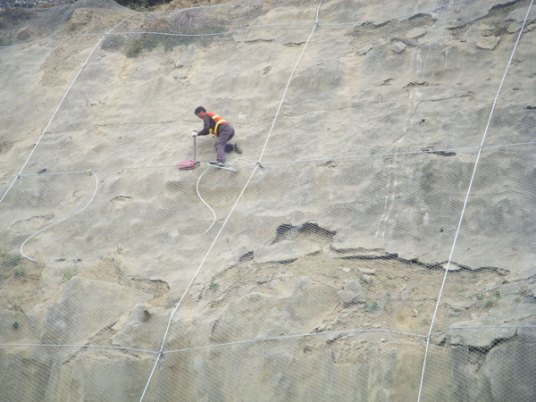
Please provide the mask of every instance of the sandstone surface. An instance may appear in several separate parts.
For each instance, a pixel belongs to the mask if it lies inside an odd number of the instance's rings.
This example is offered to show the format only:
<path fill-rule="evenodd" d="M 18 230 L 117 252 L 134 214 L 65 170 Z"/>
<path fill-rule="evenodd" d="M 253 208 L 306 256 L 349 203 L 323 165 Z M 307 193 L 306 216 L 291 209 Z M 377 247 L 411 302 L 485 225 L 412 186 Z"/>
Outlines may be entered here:
<path fill-rule="evenodd" d="M 131 11 L 109 0 L 81 0 L 73 4 L 40 9 L 0 10 L 0 226 L 0 394 L 5 401 L 108 400 L 257 400 L 374 401 L 415 400 L 442 401 L 527 401 L 535 394 L 536 262 L 535 229 L 536 26 L 536 10 L 529 1 L 478 0 L 463 2 L 440 0 L 369 2 L 356 0 L 308 1 L 176 2 L 148 12 Z M 200 104 L 221 114 L 235 126 L 243 153 L 227 155 L 237 172 L 209 169 L 204 163 L 214 159 L 214 139 L 197 138 L 196 157 L 203 164 L 191 171 L 178 171 L 177 161 L 192 158 L 192 129 L 201 129 L 193 110 Z"/>

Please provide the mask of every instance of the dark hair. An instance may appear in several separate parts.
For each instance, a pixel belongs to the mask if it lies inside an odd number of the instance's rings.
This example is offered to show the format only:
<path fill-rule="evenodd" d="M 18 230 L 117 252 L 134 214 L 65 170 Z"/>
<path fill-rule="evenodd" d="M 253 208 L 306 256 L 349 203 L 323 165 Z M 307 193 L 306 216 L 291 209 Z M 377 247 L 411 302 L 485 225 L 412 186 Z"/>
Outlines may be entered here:
<path fill-rule="evenodd" d="M 198 115 L 197 114 L 201 112 L 206 112 L 206 109 L 204 107 L 200 106 L 199 106 L 195 109 L 194 114 Z"/>

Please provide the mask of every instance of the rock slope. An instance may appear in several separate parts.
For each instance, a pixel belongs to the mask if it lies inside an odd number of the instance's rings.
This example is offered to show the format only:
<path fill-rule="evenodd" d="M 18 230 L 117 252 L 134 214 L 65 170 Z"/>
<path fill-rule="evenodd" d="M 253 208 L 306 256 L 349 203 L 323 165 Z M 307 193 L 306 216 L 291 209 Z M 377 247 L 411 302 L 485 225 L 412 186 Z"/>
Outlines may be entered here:
<path fill-rule="evenodd" d="M 0 93 L 5 101 L 0 116 L 0 221 L 3 227 L 0 242 L 0 392 L 9 401 L 60 400 L 171 400 L 416 400 L 421 390 L 424 400 L 529 400 L 534 393 L 535 251 L 533 132 L 536 124 L 535 13 L 528 1 L 435 1 L 374 3 L 359 1 L 258 1 L 137 13 L 107 1 L 84 1 L 44 10 L 5 10 L 0 12 Z M 244 153 L 227 155 L 237 172 L 207 170 L 177 171 L 177 161 L 192 158 L 191 129 L 201 127 L 192 110 L 201 104 L 232 121 Z M 202 163 L 214 158 L 213 139 L 198 138 L 196 155 Z"/>

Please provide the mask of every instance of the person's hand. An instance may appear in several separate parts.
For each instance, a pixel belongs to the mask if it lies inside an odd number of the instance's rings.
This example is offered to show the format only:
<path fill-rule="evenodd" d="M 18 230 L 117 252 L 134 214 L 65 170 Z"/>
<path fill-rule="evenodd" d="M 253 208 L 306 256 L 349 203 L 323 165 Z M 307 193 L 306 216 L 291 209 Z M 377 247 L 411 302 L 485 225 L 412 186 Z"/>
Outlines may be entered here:
<path fill-rule="evenodd" d="M 197 135 L 197 131 L 195 130 L 193 130 L 191 135 L 193 136 L 191 137 L 196 137 Z"/>

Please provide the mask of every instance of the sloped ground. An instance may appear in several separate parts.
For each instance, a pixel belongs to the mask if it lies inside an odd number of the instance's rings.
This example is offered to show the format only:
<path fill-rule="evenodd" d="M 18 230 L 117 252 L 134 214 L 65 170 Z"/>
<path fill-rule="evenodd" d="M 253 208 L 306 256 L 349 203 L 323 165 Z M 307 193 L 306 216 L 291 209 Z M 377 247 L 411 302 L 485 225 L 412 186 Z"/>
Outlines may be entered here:
<path fill-rule="evenodd" d="M 3 98 L 10 99 L 2 113 L 1 283 L 1 389 L 7 400 L 137 400 L 147 386 L 146 400 L 415 400 L 426 355 L 422 389 L 425 400 L 530 400 L 533 393 L 534 321 L 534 168 L 531 137 L 534 127 L 534 10 L 529 16 L 489 125 L 487 119 L 529 4 L 493 2 L 364 5 L 360 2 L 324 2 L 318 11 L 310 2 L 258 2 L 140 14 L 108 2 L 85 2 L 68 7 L 1 15 L 0 73 Z M 235 125 L 244 154 L 228 156 L 239 172 L 177 171 L 174 164 L 192 154 L 190 131 L 201 123 L 191 112 L 199 103 L 221 113 Z M 197 157 L 204 162 L 214 157 L 211 140 L 198 139 Z M 465 204 L 483 133 L 488 136 Z"/>

